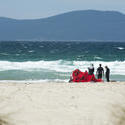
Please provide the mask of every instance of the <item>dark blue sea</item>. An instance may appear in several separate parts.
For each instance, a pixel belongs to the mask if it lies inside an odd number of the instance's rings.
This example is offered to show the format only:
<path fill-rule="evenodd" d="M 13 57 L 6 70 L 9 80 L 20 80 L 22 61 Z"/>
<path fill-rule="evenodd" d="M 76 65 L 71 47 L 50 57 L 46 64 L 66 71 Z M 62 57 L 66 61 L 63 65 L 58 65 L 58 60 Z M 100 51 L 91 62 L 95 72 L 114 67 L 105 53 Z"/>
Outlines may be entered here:
<path fill-rule="evenodd" d="M 73 70 L 78 69 L 82 70 L 83 71 L 87 70 L 90 65 L 90 64 L 94 64 L 95 69 L 95 71 L 100 63 L 103 67 L 107 65 L 110 69 L 111 73 L 111 78 L 112 80 L 121 81 L 125 81 L 125 42 L 81 42 L 77 41 L 69 42 L 68 41 L 64 42 L 60 41 L 42 42 L 34 41 L 30 42 L 24 41 L 1 41 L 0 44 L 0 80 L 3 81 L 34 81 L 47 82 L 45 81 L 54 82 L 52 81 L 59 82 L 68 82 L 70 76 Z"/>

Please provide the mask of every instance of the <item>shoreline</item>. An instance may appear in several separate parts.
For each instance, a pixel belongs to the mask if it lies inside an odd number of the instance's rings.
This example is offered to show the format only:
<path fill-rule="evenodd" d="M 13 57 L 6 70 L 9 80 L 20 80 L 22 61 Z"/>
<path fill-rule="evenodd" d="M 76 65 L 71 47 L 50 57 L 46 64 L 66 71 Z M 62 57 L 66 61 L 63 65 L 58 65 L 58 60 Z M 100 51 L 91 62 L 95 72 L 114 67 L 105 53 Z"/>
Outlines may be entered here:
<path fill-rule="evenodd" d="M 115 125 L 114 122 L 116 123 L 120 118 L 119 116 L 123 114 L 119 107 L 125 108 L 125 82 L 103 83 L 44 83 L 46 84 L 40 83 L 23 83 L 19 84 L 11 82 L 5 84 L 0 82 L 0 119 L 3 118 L 3 120 L 13 125 L 35 125 L 39 124 L 44 125 L 84 125 L 82 124 L 89 125 L 109 125 L 107 124 Z M 112 114 L 116 114 L 119 113 L 119 115 L 117 118 Z"/>
<path fill-rule="evenodd" d="M 51 84 L 125 84 L 125 81 L 113 81 L 113 80 L 109 82 L 106 81 L 102 82 L 92 82 L 94 81 L 90 82 L 69 82 L 68 80 L 64 81 L 48 81 L 44 80 L 46 81 L 38 80 L 0 80 L 0 84 L 8 83 L 9 84 L 14 84 L 12 83 L 17 84 L 48 84 L 46 83 Z"/>

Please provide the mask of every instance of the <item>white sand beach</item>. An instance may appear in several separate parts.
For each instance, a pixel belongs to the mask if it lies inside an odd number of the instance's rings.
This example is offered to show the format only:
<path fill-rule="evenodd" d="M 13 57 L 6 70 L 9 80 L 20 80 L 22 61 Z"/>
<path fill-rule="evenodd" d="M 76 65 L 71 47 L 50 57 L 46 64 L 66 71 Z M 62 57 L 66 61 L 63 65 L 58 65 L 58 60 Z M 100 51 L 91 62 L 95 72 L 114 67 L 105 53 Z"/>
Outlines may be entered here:
<path fill-rule="evenodd" d="M 22 83 L 0 83 L 0 117 L 7 122 L 12 125 L 114 125 L 119 122 L 120 118 L 123 114 L 122 109 L 125 109 L 125 82 L 121 83 L 34 83 L 30 84 Z"/>

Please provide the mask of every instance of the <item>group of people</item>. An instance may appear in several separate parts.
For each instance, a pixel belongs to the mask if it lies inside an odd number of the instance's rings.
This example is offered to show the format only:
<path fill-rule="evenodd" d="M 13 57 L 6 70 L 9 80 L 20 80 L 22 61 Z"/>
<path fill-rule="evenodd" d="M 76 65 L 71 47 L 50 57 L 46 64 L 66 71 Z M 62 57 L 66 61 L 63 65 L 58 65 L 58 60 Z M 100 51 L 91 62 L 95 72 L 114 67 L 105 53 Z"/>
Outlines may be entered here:
<path fill-rule="evenodd" d="M 101 64 L 99 64 L 99 68 L 98 66 L 96 73 L 98 79 L 102 79 L 102 78 L 104 75 L 104 70 Z M 105 66 L 106 71 L 105 72 L 105 77 L 108 83 L 110 80 L 109 81 L 110 72 L 110 68 L 109 70 L 108 66 Z M 94 67 L 94 65 L 92 63 L 91 65 L 88 69 L 88 73 L 91 75 L 93 75 L 95 70 Z"/>
<path fill-rule="evenodd" d="M 105 72 L 104 74 L 104 70 L 101 64 L 99 64 L 99 67 L 98 67 L 96 72 L 97 78 L 95 77 L 94 72 L 95 71 L 94 66 L 92 63 L 90 67 L 88 67 L 88 72 L 87 70 L 84 72 L 83 72 L 78 69 L 76 69 L 72 72 L 72 76 L 71 74 L 69 82 L 103 82 L 102 76 L 103 77 L 105 73 L 105 77 L 108 83 L 110 80 L 109 81 L 110 72 L 110 68 L 109 70 L 108 66 L 105 66 Z"/>

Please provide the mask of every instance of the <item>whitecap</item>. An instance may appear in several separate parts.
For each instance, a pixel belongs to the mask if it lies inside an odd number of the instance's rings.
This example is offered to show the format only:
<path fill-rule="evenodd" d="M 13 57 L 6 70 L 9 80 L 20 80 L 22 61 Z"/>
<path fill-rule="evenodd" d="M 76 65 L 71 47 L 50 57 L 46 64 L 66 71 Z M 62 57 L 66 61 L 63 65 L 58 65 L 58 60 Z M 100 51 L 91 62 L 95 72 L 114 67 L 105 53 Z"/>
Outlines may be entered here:
<path fill-rule="evenodd" d="M 124 50 L 125 48 L 121 47 L 115 47 L 119 50 Z"/>
<path fill-rule="evenodd" d="M 102 58 L 98 56 L 95 56 L 94 59 L 97 59 L 102 60 Z"/>
<path fill-rule="evenodd" d="M 36 52 L 33 50 L 29 50 L 31 51 L 27 51 L 30 53 Z"/>
<path fill-rule="evenodd" d="M 16 56 L 20 56 L 20 54 L 16 54 Z"/>
<path fill-rule="evenodd" d="M 8 55 L 10 54 L 4 53 L 0 53 L 2 55 Z"/>

